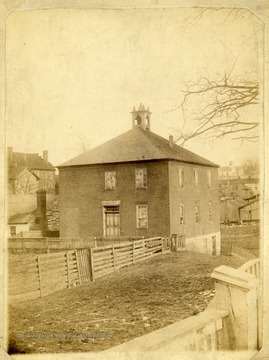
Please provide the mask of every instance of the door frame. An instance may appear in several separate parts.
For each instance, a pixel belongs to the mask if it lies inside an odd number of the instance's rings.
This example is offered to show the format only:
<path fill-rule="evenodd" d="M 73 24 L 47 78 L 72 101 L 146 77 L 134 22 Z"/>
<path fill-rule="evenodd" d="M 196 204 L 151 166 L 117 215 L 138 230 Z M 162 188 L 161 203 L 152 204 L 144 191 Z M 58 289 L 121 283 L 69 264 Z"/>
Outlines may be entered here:
<path fill-rule="evenodd" d="M 119 206 L 119 216 L 120 214 L 120 200 L 115 200 L 113 201 L 104 201 L 100 202 L 102 203 L 103 221 L 103 236 L 106 237 L 106 207 L 111 206 Z M 121 222 L 121 217 L 119 221 Z"/>

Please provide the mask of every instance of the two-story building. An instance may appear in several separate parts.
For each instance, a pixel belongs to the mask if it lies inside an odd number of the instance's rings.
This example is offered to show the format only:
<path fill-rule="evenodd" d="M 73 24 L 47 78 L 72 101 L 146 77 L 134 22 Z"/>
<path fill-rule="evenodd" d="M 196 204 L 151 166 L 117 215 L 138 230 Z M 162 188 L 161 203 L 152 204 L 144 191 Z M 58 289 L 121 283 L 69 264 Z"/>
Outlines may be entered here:
<path fill-rule="evenodd" d="M 32 154 L 26 153 L 14 152 L 12 147 L 8 147 L 8 189 L 10 194 L 34 194 L 38 190 L 46 190 L 48 194 L 55 193 L 55 186 L 56 182 L 55 177 L 55 167 L 49 162 L 48 157 L 48 150 L 43 151 L 43 156 L 39 156 L 39 154 Z"/>
<path fill-rule="evenodd" d="M 171 136 L 168 141 L 151 131 L 151 112 L 141 105 L 137 111 L 134 107 L 132 114 L 132 129 L 113 139 L 70 160 L 59 166 L 60 200 L 60 237 L 83 238 L 92 236 L 117 237 L 123 236 L 138 237 L 165 236 L 174 234 L 181 237 L 186 248 L 212 254 L 220 254 L 220 248 L 218 178 L 218 166 L 212 162 L 205 159 L 175 144 Z"/>

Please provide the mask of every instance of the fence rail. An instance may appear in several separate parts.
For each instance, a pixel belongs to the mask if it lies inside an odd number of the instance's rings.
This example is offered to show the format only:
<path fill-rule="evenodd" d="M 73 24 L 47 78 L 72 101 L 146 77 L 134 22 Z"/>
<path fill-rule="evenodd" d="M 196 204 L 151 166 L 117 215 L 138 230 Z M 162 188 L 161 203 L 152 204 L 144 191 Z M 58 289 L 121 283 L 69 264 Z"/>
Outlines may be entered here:
<path fill-rule="evenodd" d="M 101 237 L 75 238 L 67 238 L 39 237 L 13 237 L 8 239 L 8 248 L 11 253 L 45 253 L 77 249 L 83 249 L 88 248 L 101 247 L 107 245 L 117 244 L 121 244 L 125 242 L 129 242 L 139 239 L 132 237 Z"/>
<path fill-rule="evenodd" d="M 260 258 L 255 258 L 251 260 L 250 260 L 246 263 L 242 265 L 239 269 L 240 270 L 250 274 L 256 275 L 254 276 L 258 279 L 261 279 L 261 265 Z"/>
<path fill-rule="evenodd" d="M 169 252 L 171 247 L 169 238 L 154 237 L 153 238 L 103 246 L 94 248 L 78 249 L 38 255 L 32 255 L 14 256 L 9 263 L 9 293 L 11 301 L 22 300 L 44 296 L 55 291 L 98 279 L 99 278 L 122 268 L 161 254 Z"/>
<path fill-rule="evenodd" d="M 124 351 L 147 352 L 153 352 L 157 351 L 159 355 L 161 352 L 171 352 L 171 348 L 177 351 L 213 351 L 218 350 L 217 334 L 223 329 L 223 320 L 228 316 L 229 312 L 225 310 L 207 309 L 205 311 L 195 316 L 192 316 L 181 321 L 132 340 L 109 349 L 106 351 L 120 352 Z"/>
<path fill-rule="evenodd" d="M 44 296 L 50 293 L 61 289 L 70 287 L 81 283 L 78 270 L 77 261 L 77 256 L 75 251 L 68 251 L 58 253 L 26 256 L 26 258 L 12 259 L 9 262 L 9 293 L 11 301 L 16 301 L 30 299 Z"/>
<path fill-rule="evenodd" d="M 149 258 L 163 253 L 169 251 L 167 248 L 167 244 L 164 238 L 158 237 L 153 238 L 140 240 L 127 243 L 110 245 L 98 248 L 99 247 L 90 249 L 91 256 L 92 272 L 92 280 L 94 280 L 105 275 L 120 269 L 120 268 L 131 265 Z"/>

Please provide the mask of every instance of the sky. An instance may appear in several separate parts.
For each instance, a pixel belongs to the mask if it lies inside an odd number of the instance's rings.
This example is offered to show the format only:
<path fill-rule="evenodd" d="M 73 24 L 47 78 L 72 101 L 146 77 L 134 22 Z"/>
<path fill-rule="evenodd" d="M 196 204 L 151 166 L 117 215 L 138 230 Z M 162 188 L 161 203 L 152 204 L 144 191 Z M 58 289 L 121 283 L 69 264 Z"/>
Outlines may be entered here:
<path fill-rule="evenodd" d="M 56 166 L 81 153 L 84 148 L 90 149 L 130 129 L 132 125 L 130 111 L 141 102 L 152 111 L 151 130 L 167 139 L 171 134 L 176 138 L 183 123 L 183 116 L 179 106 L 186 83 L 204 76 L 213 79 L 227 72 L 233 78 L 241 77 L 262 82 L 262 23 L 247 10 L 231 12 L 227 9 L 207 10 L 177 8 L 163 9 L 90 10 L 71 10 L 61 9 L 21 12 L 14 12 L 8 17 L 6 27 L 6 145 L 11 146 L 17 151 L 42 154 L 43 150 L 49 150 L 49 160 Z M 213 142 L 196 139 L 186 143 L 186 148 L 220 165 L 227 165 L 230 160 L 239 163 L 249 158 L 256 160 L 260 155 L 259 142 L 241 144 L 228 138 Z M 242 119 L 263 122 L 261 105 L 248 107 L 239 114 Z"/>

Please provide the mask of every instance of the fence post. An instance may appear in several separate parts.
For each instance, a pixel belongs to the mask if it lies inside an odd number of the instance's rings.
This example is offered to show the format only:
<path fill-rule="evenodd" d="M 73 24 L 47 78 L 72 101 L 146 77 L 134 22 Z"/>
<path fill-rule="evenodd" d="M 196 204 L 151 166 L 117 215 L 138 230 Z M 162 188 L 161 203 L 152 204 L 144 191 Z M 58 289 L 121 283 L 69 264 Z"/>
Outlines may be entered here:
<path fill-rule="evenodd" d="M 113 262 L 113 266 L 115 272 L 115 255 L 114 248 L 114 244 L 112 244 L 112 250 Z"/>
<path fill-rule="evenodd" d="M 229 310 L 229 315 L 226 320 L 224 328 L 227 333 L 222 333 L 221 338 L 219 339 L 221 350 L 257 350 L 258 346 L 257 298 L 258 296 L 257 291 L 261 283 L 254 277 L 256 276 L 225 266 L 220 266 L 212 271 L 212 276 L 215 280 L 216 295 L 214 300 L 214 304 L 217 309 L 225 310 Z"/>
<path fill-rule="evenodd" d="M 70 278 L 69 267 L 68 252 L 69 251 L 66 251 L 66 255 L 67 269 L 67 274 L 68 284 L 68 288 L 70 288 Z"/>
<path fill-rule="evenodd" d="M 49 245 L 49 241 L 47 237 L 46 240 L 46 246 L 47 250 L 46 248 L 47 253 L 50 253 Z"/>
<path fill-rule="evenodd" d="M 40 288 L 40 297 L 42 297 L 42 283 L 41 270 L 40 257 L 41 256 L 37 255 L 38 269 L 39 286 Z"/>
<path fill-rule="evenodd" d="M 91 279 L 92 281 L 96 280 L 94 278 L 94 269 L 93 254 L 93 250 L 92 248 L 88 249 L 90 250 L 90 267 Z"/>
<path fill-rule="evenodd" d="M 25 244 L 23 237 L 22 239 L 22 252 L 25 253 L 26 253 Z"/>
<path fill-rule="evenodd" d="M 80 285 L 82 283 L 81 280 L 80 265 L 81 261 L 79 261 L 78 256 L 78 252 L 75 248 L 75 251 L 76 263 L 78 274 L 79 281 Z M 85 249 L 84 250 L 85 252 Z"/>
<path fill-rule="evenodd" d="M 135 261 L 135 241 L 133 241 L 132 251 L 133 255 L 132 262 L 134 265 Z"/>

